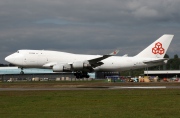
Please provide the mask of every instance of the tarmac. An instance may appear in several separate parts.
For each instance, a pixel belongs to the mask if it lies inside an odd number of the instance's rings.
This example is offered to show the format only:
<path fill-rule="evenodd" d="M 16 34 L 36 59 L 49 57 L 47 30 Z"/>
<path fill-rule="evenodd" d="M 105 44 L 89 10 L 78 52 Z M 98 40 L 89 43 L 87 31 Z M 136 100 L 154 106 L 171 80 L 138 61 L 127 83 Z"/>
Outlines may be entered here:
<path fill-rule="evenodd" d="M 151 82 L 147 83 L 143 82 L 127 82 L 121 83 L 116 82 L 118 83 L 111 82 L 113 83 L 103 82 L 82 82 L 62 82 L 58 81 L 60 82 L 11 82 L 13 83 L 1 82 L 0 85 L 0 91 L 53 91 L 72 90 L 111 90 L 130 89 L 180 89 L 180 82 Z"/>
<path fill-rule="evenodd" d="M 48 88 L 0 88 L 0 91 L 55 91 L 70 90 L 111 90 L 126 89 L 180 89 L 180 86 L 99 86 L 97 87 L 69 87 L 53 88 L 54 87 Z"/>

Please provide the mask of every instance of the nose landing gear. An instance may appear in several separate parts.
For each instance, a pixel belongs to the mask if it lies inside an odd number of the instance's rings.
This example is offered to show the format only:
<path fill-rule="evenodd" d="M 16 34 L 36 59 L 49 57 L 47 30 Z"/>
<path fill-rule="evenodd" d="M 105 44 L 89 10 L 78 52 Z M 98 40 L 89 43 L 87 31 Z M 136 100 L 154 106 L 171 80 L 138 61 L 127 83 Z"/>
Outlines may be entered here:
<path fill-rule="evenodd" d="M 87 72 L 77 72 L 73 74 L 75 75 L 77 79 L 82 78 L 89 78 L 89 76 Z"/>
<path fill-rule="evenodd" d="M 20 74 L 22 74 L 23 76 L 24 72 L 22 67 L 21 70 Z"/>

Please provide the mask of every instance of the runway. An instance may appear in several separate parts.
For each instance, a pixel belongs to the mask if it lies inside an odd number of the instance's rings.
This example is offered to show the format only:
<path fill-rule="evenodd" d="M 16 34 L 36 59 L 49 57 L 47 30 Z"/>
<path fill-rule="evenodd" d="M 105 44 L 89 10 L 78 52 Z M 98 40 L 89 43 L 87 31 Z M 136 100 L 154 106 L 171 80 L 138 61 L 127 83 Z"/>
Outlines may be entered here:
<path fill-rule="evenodd" d="M 126 89 L 180 89 L 180 86 L 100 86 L 98 87 L 66 87 L 62 88 L 64 87 L 60 88 L 0 88 L 0 91 L 54 91 L 69 90 L 111 90 Z"/>

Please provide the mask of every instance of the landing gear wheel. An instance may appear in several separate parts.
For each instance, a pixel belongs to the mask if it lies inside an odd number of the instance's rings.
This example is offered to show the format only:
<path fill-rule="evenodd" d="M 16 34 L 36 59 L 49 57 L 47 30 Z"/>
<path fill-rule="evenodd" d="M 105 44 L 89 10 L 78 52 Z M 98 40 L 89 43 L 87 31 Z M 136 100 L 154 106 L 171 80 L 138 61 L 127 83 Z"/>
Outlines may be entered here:
<path fill-rule="evenodd" d="M 23 68 L 21 68 L 21 70 L 20 74 L 24 74 Z"/>
<path fill-rule="evenodd" d="M 20 74 L 24 74 L 23 70 L 22 72 L 21 70 Z"/>
<path fill-rule="evenodd" d="M 89 76 L 87 72 L 76 72 L 75 74 L 74 72 L 74 77 L 75 75 L 77 79 L 82 78 L 89 78 Z"/>
<path fill-rule="evenodd" d="M 80 72 L 76 72 L 75 74 L 74 72 L 74 75 L 77 79 L 81 78 L 81 73 Z"/>
<path fill-rule="evenodd" d="M 82 72 L 83 79 L 84 78 L 89 78 L 90 77 L 87 72 Z"/>
<path fill-rule="evenodd" d="M 86 78 L 89 78 L 91 76 L 87 75 L 86 74 Z"/>

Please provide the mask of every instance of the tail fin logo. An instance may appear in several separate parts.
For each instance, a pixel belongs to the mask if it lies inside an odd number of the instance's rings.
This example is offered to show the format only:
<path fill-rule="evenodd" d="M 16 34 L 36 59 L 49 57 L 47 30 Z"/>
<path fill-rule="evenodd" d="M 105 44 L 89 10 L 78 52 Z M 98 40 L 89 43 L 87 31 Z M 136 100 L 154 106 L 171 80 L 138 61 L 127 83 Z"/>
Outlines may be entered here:
<path fill-rule="evenodd" d="M 117 54 L 115 50 L 113 53 L 115 56 Z"/>
<path fill-rule="evenodd" d="M 162 48 L 162 43 L 158 42 L 154 45 L 156 46 L 152 48 L 152 53 L 156 54 L 160 54 L 160 55 L 164 54 L 165 51 L 163 47 Z"/>

